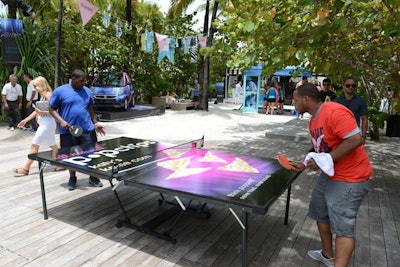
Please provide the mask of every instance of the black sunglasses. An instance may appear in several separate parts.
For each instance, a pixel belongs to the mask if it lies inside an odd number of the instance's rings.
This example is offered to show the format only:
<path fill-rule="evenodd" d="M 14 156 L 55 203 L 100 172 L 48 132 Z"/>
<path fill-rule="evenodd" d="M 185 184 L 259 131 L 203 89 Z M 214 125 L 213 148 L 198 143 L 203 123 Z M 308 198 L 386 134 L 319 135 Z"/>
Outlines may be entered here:
<path fill-rule="evenodd" d="M 355 88 L 358 86 L 355 84 L 345 84 L 346 88 L 351 88 L 349 87 Z"/>

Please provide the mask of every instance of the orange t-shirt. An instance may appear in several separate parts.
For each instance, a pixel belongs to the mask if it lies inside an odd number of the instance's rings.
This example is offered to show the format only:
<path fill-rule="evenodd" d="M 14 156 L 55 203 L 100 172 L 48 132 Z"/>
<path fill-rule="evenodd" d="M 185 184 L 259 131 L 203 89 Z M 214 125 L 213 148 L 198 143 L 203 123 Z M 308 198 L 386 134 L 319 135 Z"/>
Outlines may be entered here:
<path fill-rule="evenodd" d="M 310 120 L 309 127 L 311 138 L 315 151 L 315 152 L 319 153 L 323 152 L 328 153 L 336 149 L 346 136 L 358 128 L 358 127 L 353 114 L 348 108 L 340 104 L 332 102 L 326 102 L 322 104 L 318 114 Z M 335 175 L 329 178 L 335 180 L 349 182 L 359 182 L 367 180 L 372 176 L 373 172 L 368 156 L 363 145 L 361 145 L 348 155 L 334 162 L 334 167 Z"/>

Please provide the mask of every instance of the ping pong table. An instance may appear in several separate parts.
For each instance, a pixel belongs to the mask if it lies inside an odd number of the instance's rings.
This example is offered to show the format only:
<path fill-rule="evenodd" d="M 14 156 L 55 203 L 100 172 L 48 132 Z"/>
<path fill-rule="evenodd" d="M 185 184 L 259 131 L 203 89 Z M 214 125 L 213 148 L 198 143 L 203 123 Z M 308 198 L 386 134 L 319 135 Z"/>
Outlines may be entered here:
<path fill-rule="evenodd" d="M 43 169 L 46 164 L 50 164 L 108 180 L 120 206 L 124 217 L 117 222 L 117 227 L 126 226 L 176 243 L 176 239 L 171 234 L 172 229 L 187 210 L 192 209 L 192 200 L 198 201 L 203 204 L 197 210 L 209 216 L 209 212 L 205 208 L 208 203 L 225 206 L 230 211 L 242 228 L 242 266 L 247 266 L 247 243 L 248 217 L 250 213 L 265 215 L 272 204 L 287 190 L 285 218 L 284 224 L 288 224 L 291 186 L 300 173 L 291 172 L 281 167 L 277 160 L 267 158 L 236 154 L 222 151 L 203 149 L 204 138 L 177 145 L 147 140 L 124 137 L 120 137 L 102 141 L 93 146 L 77 146 L 69 148 L 61 148 L 55 156 L 50 150 L 28 155 L 29 158 L 38 161 L 44 219 L 48 218 Z M 142 225 L 137 224 L 131 221 L 118 194 L 118 187 L 122 185 L 142 188 L 159 193 L 164 201 L 163 194 L 169 194 L 176 201 L 172 208 Z M 169 231 L 161 233 L 156 230 L 157 226 L 171 216 L 175 216 L 175 220 Z M 237 214 L 238 210 L 242 212 L 242 219 Z"/>

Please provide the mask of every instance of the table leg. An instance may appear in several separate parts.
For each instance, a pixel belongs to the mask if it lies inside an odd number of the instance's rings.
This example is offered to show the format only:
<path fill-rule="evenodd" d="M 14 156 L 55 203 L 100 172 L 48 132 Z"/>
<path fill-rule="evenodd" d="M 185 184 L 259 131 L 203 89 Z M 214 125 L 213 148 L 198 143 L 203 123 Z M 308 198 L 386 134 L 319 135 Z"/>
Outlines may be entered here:
<path fill-rule="evenodd" d="M 126 211 L 122 203 L 116 190 L 117 189 L 113 187 L 115 186 L 114 185 L 111 178 L 110 180 L 109 178 L 109 181 L 112 189 L 113 188 L 114 188 L 113 190 L 114 194 L 116 197 L 121 209 L 122 209 L 125 219 L 125 221 L 129 223 L 130 221 L 130 220 Z"/>
<path fill-rule="evenodd" d="M 44 168 L 42 168 L 43 164 L 43 162 L 42 161 L 38 161 L 39 169 L 40 184 L 41 188 L 42 202 L 44 218 L 46 221 L 48 218 L 47 204 L 46 201 L 45 190 L 43 174 Z"/>
<path fill-rule="evenodd" d="M 291 184 L 290 184 L 287 190 L 287 196 L 286 207 L 285 214 L 284 225 L 287 225 L 288 223 L 289 210 L 290 204 L 291 187 Z"/>
<path fill-rule="evenodd" d="M 242 217 L 242 222 L 244 226 L 242 229 L 242 267 L 246 267 L 247 265 L 247 239 L 248 229 L 247 231 L 248 225 L 248 212 L 244 211 L 243 210 Z"/>

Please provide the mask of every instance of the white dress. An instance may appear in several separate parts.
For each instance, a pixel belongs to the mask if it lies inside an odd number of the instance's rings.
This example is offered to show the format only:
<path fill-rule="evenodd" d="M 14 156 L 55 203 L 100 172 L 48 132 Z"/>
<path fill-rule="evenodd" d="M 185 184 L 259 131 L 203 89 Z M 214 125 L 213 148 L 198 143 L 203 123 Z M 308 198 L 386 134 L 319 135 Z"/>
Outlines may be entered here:
<path fill-rule="evenodd" d="M 56 129 L 56 122 L 54 118 L 50 115 L 39 115 L 37 121 L 39 125 L 34 137 L 32 143 L 41 146 L 51 146 L 56 145 L 56 137 L 55 133 Z"/>

